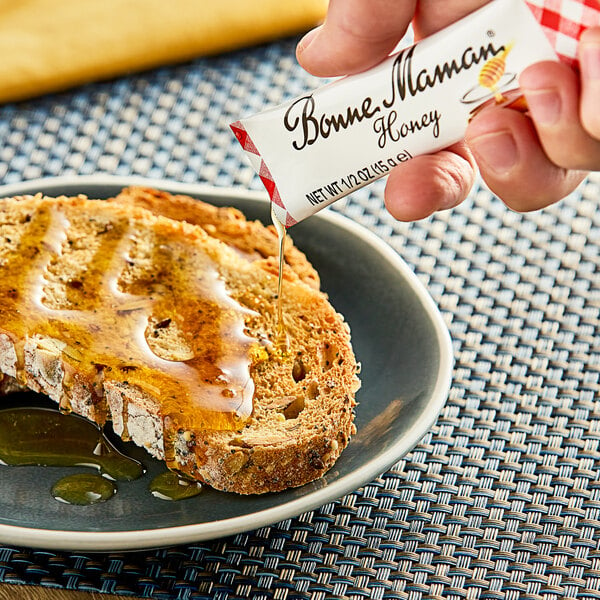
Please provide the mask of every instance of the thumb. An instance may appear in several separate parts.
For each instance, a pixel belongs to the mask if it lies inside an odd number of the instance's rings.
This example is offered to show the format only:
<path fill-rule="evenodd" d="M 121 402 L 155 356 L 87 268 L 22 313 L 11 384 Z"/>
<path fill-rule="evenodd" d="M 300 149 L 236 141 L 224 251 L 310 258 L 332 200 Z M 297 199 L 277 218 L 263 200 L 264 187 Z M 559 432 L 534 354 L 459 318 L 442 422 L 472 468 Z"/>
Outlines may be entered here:
<path fill-rule="evenodd" d="M 387 57 L 406 32 L 415 10 L 415 0 L 406 1 L 390 0 L 330 0 L 327 18 L 324 24 L 306 35 L 300 42 L 297 49 L 297 59 L 303 68 L 314 75 L 322 77 L 331 77 L 356 73 L 371 67 Z"/>

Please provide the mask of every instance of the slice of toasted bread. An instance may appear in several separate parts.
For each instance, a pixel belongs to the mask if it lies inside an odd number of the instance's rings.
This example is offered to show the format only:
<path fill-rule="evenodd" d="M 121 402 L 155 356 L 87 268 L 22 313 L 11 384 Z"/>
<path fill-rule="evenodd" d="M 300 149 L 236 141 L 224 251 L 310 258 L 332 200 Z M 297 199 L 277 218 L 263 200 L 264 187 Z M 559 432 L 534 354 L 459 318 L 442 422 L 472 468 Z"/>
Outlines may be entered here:
<path fill-rule="evenodd" d="M 132 186 L 122 190 L 112 201 L 126 205 L 144 208 L 155 214 L 201 226 L 209 234 L 237 249 L 249 261 L 278 255 L 278 237 L 273 225 L 265 226 L 259 221 L 248 221 L 242 212 L 232 207 L 218 207 L 186 195 L 174 195 L 167 192 L 140 186 Z M 291 237 L 287 234 L 285 245 L 284 260 L 298 275 L 306 283 L 318 289 L 320 285 L 319 275 L 303 253 L 294 244 Z"/>
<path fill-rule="evenodd" d="M 46 198 L 39 196 L 0 200 L 0 370 L 5 376 L 0 389 L 22 386 L 48 395 L 63 407 L 100 423 L 111 419 L 115 431 L 186 475 L 218 489 L 246 494 L 269 492 L 301 485 L 321 476 L 333 465 L 353 433 L 354 395 L 359 386 L 348 326 L 322 293 L 302 281 L 292 269 L 285 269 L 283 307 L 289 343 L 284 353 L 277 344 L 277 264 L 273 257 L 249 261 L 237 251 L 194 225 L 156 215 L 137 206 L 83 198 Z"/>

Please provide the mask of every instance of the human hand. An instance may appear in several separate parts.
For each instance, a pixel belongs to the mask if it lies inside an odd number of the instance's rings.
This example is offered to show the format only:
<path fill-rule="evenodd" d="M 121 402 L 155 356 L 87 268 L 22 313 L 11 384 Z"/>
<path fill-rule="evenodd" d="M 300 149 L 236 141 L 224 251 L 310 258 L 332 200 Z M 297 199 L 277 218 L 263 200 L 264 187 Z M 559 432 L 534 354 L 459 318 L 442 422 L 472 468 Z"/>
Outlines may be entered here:
<path fill-rule="evenodd" d="M 561 199 L 577 187 L 589 170 L 600 169 L 600 27 L 585 31 L 580 42 L 581 75 L 577 74 L 564 64 L 548 62 L 531 66 L 522 75 L 520 82 L 530 107 L 530 116 L 505 108 L 491 107 L 478 114 L 469 125 L 464 141 L 431 155 L 419 156 L 395 168 L 388 177 L 385 195 L 387 209 L 398 219 L 408 221 L 425 217 L 436 211 L 456 206 L 467 196 L 474 182 L 476 166 L 490 188 L 512 208 L 522 211 L 538 209 Z M 377 64 L 392 52 L 412 21 L 416 40 L 420 39 L 439 30 L 485 4 L 488 0 L 447 0 L 442 3 L 437 0 L 331 0 L 326 24 L 306 35 L 298 46 L 297 55 L 300 63 L 308 72 L 324 77 L 357 73 Z"/>

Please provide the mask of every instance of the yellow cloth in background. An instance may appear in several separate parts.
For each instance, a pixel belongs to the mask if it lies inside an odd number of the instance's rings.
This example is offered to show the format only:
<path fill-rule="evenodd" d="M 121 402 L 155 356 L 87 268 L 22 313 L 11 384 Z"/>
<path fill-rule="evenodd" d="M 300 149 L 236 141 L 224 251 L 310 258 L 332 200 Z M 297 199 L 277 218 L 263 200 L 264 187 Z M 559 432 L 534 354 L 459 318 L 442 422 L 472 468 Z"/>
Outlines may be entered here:
<path fill-rule="evenodd" d="M 174 63 L 264 42 L 303 31 L 324 20 L 328 0 L 0 0 L 0 102 L 13 101 L 67 88 L 78 84 L 117 76 L 128 72 Z"/>

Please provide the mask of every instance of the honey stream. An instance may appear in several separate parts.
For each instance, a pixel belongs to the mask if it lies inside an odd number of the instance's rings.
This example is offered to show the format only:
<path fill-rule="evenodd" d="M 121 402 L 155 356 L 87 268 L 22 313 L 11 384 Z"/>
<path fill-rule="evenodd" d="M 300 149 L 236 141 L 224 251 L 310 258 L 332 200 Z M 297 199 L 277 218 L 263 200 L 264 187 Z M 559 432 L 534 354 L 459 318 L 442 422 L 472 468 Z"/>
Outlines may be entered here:
<path fill-rule="evenodd" d="M 285 261 L 285 252 L 286 230 L 285 226 L 279 221 L 271 203 L 271 219 L 278 236 L 278 276 L 277 299 L 277 329 L 276 346 L 279 352 L 284 356 L 288 353 L 289 340 L 284 320 L 283 309 L 283 301 L 282 297 L 283 291 L 283 273 Z"/>

